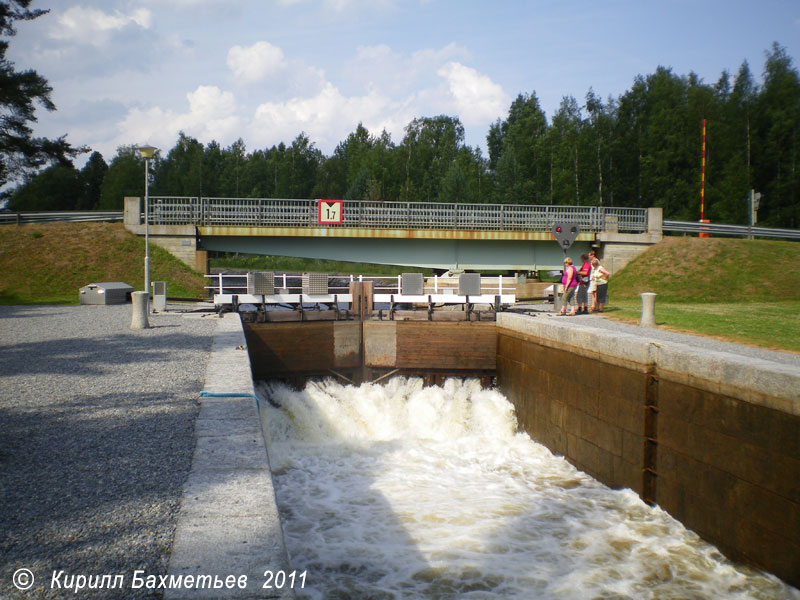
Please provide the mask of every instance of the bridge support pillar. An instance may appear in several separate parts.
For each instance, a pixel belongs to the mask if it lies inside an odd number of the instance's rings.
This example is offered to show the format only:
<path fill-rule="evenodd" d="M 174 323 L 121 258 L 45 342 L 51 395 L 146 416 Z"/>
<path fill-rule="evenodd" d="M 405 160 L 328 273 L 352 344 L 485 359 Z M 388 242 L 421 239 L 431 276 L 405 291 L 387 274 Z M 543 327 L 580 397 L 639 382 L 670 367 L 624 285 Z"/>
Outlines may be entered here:
<path fill-rule="evenodd" d="M 148 230 L 150 241 L 154 244 L 164 249 L 190 267 L 203 274 L 208 273 L 208 252 L 204 250 L 199 250 L 197 242 L 197 228 L 193 225 L 155 225 L 151 224 Z M 142 199 L 138 197 L 124 197 L 124 225 L 128 231 L 141 236 L 145 235 L 145 225 L 143 217 L 143 206 Z"/>

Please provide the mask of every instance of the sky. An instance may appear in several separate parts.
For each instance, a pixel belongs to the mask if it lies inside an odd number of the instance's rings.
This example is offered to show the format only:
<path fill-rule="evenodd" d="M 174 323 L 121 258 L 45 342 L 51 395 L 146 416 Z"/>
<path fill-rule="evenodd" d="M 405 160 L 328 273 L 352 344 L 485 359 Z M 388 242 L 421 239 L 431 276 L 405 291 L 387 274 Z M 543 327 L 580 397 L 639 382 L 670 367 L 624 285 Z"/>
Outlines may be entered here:
<path fill-rule="evenodd" d="M 389 131 L 394 142 L 401 143 L 405 128 L 414 118 L 446 115 L 460 118 L 468 145 L 485 149 L 490 123 L 507 118 L 510 104 L 519 94 L 536 94 L 548 119 L 555 114 L 563 97 L 572 95 L 582 104 L 590 88 L 601 98 L 618 97 L 630 89 L 636 76 L 652 74 L 660 65 L 679 75 L 697 74 L 704 82 L 714 84 L 725 69 L 734 75 L 745 60 L 760 84 L 767 50 L 777 41 L 798 66 L 800 59 L 800 2 L 792 0 L 190 0 L 33 0 L 30 8 L 50 9 L 50 13 L 30 22 L 19 22 L 7 56 L 19 70 L 34 69 L 49 81 L 57 111 L 37 110 L 36 136 L 57 137 L 64 135 L 73 146 L 86 145 L 110 162 L 120 146 L 151 144 L 165 154 L 176 144 L 180 130 L 206 144 L 214 140 L 225 148 L 241 137 L 248 152 L 292 141 L 303 131 L 326 156 L 361 123 L 373 134 Z"/>

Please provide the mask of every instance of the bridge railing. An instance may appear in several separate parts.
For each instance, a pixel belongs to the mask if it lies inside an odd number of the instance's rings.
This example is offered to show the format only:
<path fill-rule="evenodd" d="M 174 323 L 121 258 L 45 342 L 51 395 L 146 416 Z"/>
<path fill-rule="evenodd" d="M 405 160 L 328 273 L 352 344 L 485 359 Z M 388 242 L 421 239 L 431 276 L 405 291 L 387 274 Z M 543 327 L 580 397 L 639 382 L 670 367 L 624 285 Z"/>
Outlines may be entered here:
<path fill-rule="evenodd" d="M 318 221 L 317 200 L 229 198 L 150 197 L 150 225 L 185 225 L 265 227 L 334 227 L 339 226 L 378 229 L 432 229 L 530 231 L 549 231 L 556 221 L 575 223 L 584 231 L 593 232 L 610 230 L 632 232 L 647 232 L 647 208 L 613 208 L 590 206 L 564 206 L 396 202 L 344 201 L 341 225 L 321 225 Z"/>

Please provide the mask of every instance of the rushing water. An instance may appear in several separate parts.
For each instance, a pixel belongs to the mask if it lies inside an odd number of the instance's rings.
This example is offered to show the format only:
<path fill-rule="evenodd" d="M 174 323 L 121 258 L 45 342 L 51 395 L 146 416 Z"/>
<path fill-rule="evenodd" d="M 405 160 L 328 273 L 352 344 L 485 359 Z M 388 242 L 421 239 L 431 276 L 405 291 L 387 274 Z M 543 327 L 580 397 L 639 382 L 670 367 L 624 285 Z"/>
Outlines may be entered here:
<path fill-rule="evenodd" d="M 734 564 L 663 511 L 646 505 L 630 490 L 611 490 L 518 431 L 512 405 L 498 392 L 482 390 L 477 382 L 447 381 L 443 387 L 423 388 L 421 379 L 394 378 L 384 385 L 343 386 L 332 382 L 309 384 L 301 393 L 282 386 L 261 387 L 282 408 L 267 407 L 262 413 L 292 568 L 307 571 L 306 588 L 298 591 L 299 598 L 384 599 L 472 599 L 709 598 L 800 598 L 800 593 L 774 577 Z"/>

